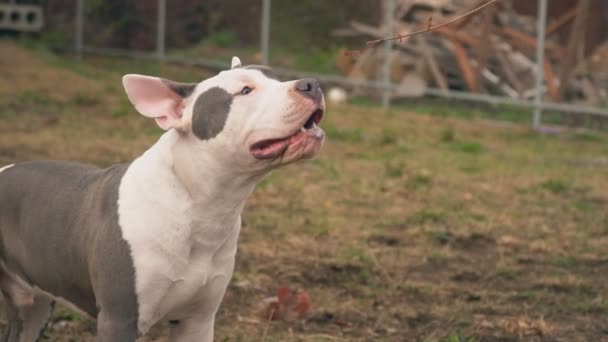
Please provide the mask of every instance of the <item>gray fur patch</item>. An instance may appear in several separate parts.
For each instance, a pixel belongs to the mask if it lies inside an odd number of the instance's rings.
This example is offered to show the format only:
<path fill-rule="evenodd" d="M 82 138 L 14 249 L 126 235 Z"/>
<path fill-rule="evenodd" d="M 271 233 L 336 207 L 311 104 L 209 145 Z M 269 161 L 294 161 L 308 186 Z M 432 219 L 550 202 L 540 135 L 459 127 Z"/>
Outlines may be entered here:
<path fill-rule="evenodd" d="M 244 69 L 251 70 L 255 70 L 259 71 L 263 74 L 268 78 L 272 79 L 279 80 L 279 79 L 275 72 L 269 67 L 261 65 L 249 65 L 245 67 L 244 68 Z"/>
<path fill-rule="evenodd" d="M 75 163 L 50 161 L 37 161 L 18 164 L 2 172 L 0 176 L 0 256 L 10 271 L 46 292 L 66 299 L 95 318 L 100 311 L 110 314 L 123 322 L 123 336 L 133 336 L 133 341 L 137 335 L 138 301 L 135 290 L 135 273 L 129 245 L 122 237 L 122 232 L 118 222 L 118 188 L 128 165 L 119 165 L 106 169 L 100 169 Z"/>
<path fill-rule="evenodd" d="M 171 80 L 162 79 L 162 82 L 174 92 L 183 98 L 186 98 L 192 94 L 195 89 L 197 85 L 197 83 L 181 83 L 170 81 Z"/>
<path fill-rule="evenodd" d="M 217 87 L 213 87 L 200 94 L 196 100 L 193 108 L 192 125 L 192 132 L 200 139 L 205 140 L 213 138 L 223 130 L 226 121 L 233 101 L 233 96 L 224 89 Z"/>

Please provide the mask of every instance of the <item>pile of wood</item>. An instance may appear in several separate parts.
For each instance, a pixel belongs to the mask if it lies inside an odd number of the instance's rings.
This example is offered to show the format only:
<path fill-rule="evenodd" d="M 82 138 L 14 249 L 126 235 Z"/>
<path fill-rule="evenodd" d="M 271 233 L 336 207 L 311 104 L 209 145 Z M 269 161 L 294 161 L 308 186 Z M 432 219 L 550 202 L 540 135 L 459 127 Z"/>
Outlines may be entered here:
<path fill-rule="evenodd" d="M 393 46 L 391 72 L 392 81 L 400 86 L 395 97 L 422 95 L 428 85 L 444 90 L 451 89 L 499 95 L 520 99 L 530 99 L 535 95 L 536 17 L 536 7 L 521 6 L 517 3 L 525 2 L 528 6 L 532 1 L 524 0 L 503 0 L 489 6 L 476 14 L 434 31 L 395 41 Z M 547 21 L 544 69 L 545 76 L 544 89 L 546 98 L 555 101 L 566 101 L 596 106 L 608 106 L 608 29 L 604 14 L 608 12 L 608 1 L 578 0 L 552 0 Z M 355 36 L 367 40 L 399 35 L 427 28 L 431 19 L 433 25 L 443 23 L 484 3 L 484 0 L 396 0 L 393 31 L 388 31 L 386 20 L 375 26 L 355 21 L 351 22 L 349 27 L 333 32 L 338 36 Z M 340 53 L 337 64 L 341 71 L 353 80 L 379 80 L 386 55 L 380 43 L 376 48 L 364 49 L 356 58 Z"/>

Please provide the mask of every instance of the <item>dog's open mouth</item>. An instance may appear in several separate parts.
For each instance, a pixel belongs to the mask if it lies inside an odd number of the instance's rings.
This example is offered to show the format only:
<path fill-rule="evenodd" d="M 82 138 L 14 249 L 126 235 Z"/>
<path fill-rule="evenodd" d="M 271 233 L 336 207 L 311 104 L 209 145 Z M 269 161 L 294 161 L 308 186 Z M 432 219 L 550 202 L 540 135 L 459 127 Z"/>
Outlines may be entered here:
<path fill-rule="evenodd" d="M 315 131 L 320 131 L 317 125 L 323 118 L 324 112 L 322 109 L 317 109 L 312 113 L 304 124 L 296 131 L 287 137 L 274 139 L 266 139 L 253 144 L 250 148 L 250 150 L 253 156 L 258 159 L 270 159 L 275 158 L 282 154 L 286 150 L 288 146 L 303 139 L 310 134 L 315 134 Z"/>

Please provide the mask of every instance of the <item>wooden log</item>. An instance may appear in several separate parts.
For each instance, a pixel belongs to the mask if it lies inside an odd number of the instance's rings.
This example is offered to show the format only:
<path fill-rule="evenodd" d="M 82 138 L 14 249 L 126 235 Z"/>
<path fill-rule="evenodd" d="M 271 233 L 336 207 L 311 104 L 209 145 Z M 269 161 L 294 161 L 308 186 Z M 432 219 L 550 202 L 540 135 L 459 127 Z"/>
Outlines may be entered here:
<path fill-rule="evenodd" d="M 396 10 L 396 17 L 397 21 L 400 21 L 412 8 L 414 4 L 414 1 L 410 0 L 404 0 L 399 3 Z"/>
<path fill-rule="evenodd" d="M 369 25 L 356 21 L 351 21 L 350 24 L 351 28 L 356 31 L 365 34 L 369 35 L 373 37 L 383 37 L 385 36 L 385 32 L 382 28 Z"/>
<path fill-rule="evenodd" d="M 375 71 L 376 63 L 376 50 L 370 49 L 364 51 L 359 55 L 354 64 L 348 75 L 348 78 L 354 81 L 363 81 L 373 79 Z"/>
<path fill-rule="evenodd" d="M 536 38 L 533 37 L 527 34 L 506 26 L 501 28 L 501 32 L 511 39 L 515 43 L 526 50 L 530 54 L 535 51 L 536 45 Z M 560 46 L 553 43 L 547 42 L 545 45 L 545 49 L 553 55 L 560 57 L 563 52 L 563 48 Z"/>
<path fill-rule="evenodd" d="M 483 89 L 483 77 L 482 72 L 486 68 L 488 61 L 488 57 L 489 51 L 492 47 L 490 40 L 490 33 L 493 25 L 492 21 L 494 14 L 492 8 L 488 8 L 483 14 L 481 26 L 481 32 L 480 43 L 476 48 L 477 56 L 476 76 L 476 80 L 481 89 Z"/>
<path fill-rule="evenodd" d="M 456 57 L 460 70 L 469 90 L 475 92 L 478 90 L 477 84 L 474 71 L 470 63 L 468 54 L 465 49 L 462 45 L 460 41 L 454 38 L 450 38 L 450 41 L 452 44 L 454 56 Z"/>
<path fill-rule="evenodd" d="M 546 58 L 544 61 L 544 73 L 545 79 L 550 97 L 555 100 L 558 100 L 558 86 L 556 82 L 556 78 L 555 73 L 551 64 Z"/>
<path fill-rule="evenodd" d="M 500 90 L 506 95 L 512 98 L 518 98 L 518 92 L 511 87 L 506 83 L 502 81 L 500 77 L 485 67 L 482 71 L 482 76 L 488 81 L 495 86 Z"/>
<path fill-rule="evenodd" d="M 568 81 L 576 60 L 576 50 L 584 40 L 584 31 L 589 12 L 590 0 L 579 0 L 577 8 L 577 13 L 571 30 L 569 39 L 561 67 L 559 78 L 560 82 L 556 99 L 559 100 L 563 99 L 567 86 Z"/>
<path fill-rule="evenodd" d="M 479 40 L 478 40 L 472 36 L 460 31 L 456 31 L 456 30 L 448 26 L 444 26 L 435 30 L 434 32 L 437 32 L 450 39 L 451 40 L 453 39 L 465 44 L 476 47 L 479 45 Z"/>
<path fill-rule="evenodd" d="M 510 62 L 500 50 L 495 56 L 498 61 L 502 71 L 507 80 L 520 96 L 524 90 L 524 85 L 519 79 L 512 67 Z"/>
<path fill-rule="evenodd" d="M 428 65 L 430 69 L 436 84 L 440 89 L 445 91 L 448 90 L 448 85 L 447 81 L 445 77 L 442 73 L 440 69 L 436 59 L 429 46 L 426 38 L 424 35 L 420 35 L 415 38 L 419 41 L 421 49 L 422 54 Z"/>
<path fill-rule="evenodd" d="M 335 29 L 331 31 L 331 35 L 335 37 L 354 37 L 359 36 L 362 34 L 361 33 L 353 29 L 349 28 L 338 28 L 340 29 Z"/>
<path fill-rule="evenodd" d="M 586 77 L 581 80 L 579 88 L 585 96 L 585 102 L 589 105 L 596 105 L 600 104 L 600 96 L 598 92 L 597 88 L 589 78 Z"/>
<path fill-rule="evenodd" d="M 569 22 L 574 18 L 575 18 L 577 12 L 577 8 L 573 7 L 572 9 L 566 12 L 559 17 L 554 20 L 547 26 L 546 31 L 546 35 L 547 37 L 560 30 L 563 26 Z"/>

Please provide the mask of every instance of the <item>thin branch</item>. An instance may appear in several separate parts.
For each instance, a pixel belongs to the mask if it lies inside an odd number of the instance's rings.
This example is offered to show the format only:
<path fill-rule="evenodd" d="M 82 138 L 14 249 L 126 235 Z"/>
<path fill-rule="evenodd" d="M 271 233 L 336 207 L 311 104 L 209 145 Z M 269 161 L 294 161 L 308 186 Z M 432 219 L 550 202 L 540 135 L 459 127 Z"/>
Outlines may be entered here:
<path fill-rule="evenodd" d="M 439 24 L 432 27 L 432 15 L 427 21 L 427 27 L 421 30 L 401 35 L 368 41 L 365 48 L 360 50 L 346 51 L 345 54 L 350 56 L 354 55 L 358 55 L 363 50 L 374 46 L 386 41 L 397 40 L 401 41 L 405 38 L 428 32 L 435 30 L 453 23 L 462 19 L 468 16 L 472 15 L 490 5 L 499 1 L 500 0 L 489 0 L 489 1 L 459 16 L 445 23 Z"/>

